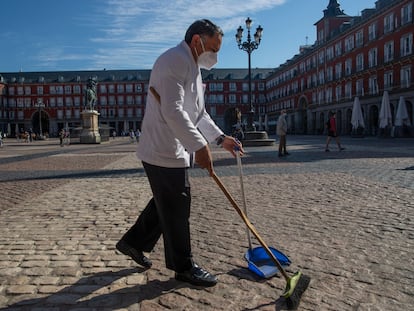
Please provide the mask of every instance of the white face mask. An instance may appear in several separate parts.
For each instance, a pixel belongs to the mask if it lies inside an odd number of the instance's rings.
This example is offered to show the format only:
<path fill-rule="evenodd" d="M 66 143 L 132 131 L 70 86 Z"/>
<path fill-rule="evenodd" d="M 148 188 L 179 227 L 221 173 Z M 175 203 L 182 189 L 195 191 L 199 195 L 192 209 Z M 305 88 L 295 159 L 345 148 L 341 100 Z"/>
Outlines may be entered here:
<path fill-rule="evenodd" d="M 201 39 L 202 50 L 203 48 L 203 53 L 200 54 L 202 55 L 198 55 L 197 51 L 195 50 L 198 57 L 197 62 L 200 68 L 203 68 L 209 70 L 214 66 L 216 65 L 218 60 L 218 56 L 217 53 L 210 51 L 205 51 L 204 45 L 202 40 Z"/>

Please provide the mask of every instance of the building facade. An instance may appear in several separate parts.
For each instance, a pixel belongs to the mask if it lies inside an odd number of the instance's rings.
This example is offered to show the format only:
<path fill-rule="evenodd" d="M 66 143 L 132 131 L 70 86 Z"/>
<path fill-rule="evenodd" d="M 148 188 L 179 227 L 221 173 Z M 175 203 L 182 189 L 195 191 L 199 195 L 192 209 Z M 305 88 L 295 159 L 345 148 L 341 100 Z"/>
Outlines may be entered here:
<path fill-rule="evenodd" d="M 336 111 L 339 134 L 351 134 L 351 119 L 353 102 L 357 96 L 361 102 L 365 124 L 365 135 L 378 135 L 379 114 L 382 98 L 385 91 L 389 94 L 392 115 L 394 120 L 398 103 L 402 96 L 412 125 L 414 116 L 413 53 L 413 0 L 378 0 L 373 8 L 363 9 L 361 16 L 354 17 L 346 15 L 336 0 L 330 0 L 322 18 L 315 23 L 317 38 L 315 44 L 300 47 L 299 53 L 276 68 L 252 69 L 252 100 L 255 111 L 256 127 L 274 133 L 276 121 L 282 109 L 287 109 L 289 117 L 289 132 L 301 134 L 322 134 L 330 111 Z M 99 113 L 100 124 L 115 129 L 119 134 L 140 128 L 145 109 L 150 70 L 104 70 L 96 71 L 30 72 L 0 73 L 0 130 L 11 136 L 30 129 L 35 133 L 55 135 L 64 127 L 76 128 L 81 126 L 81 113 L 86 103 L 85 94 L 88 79 L 93 78 L 97 83 L 97 102 L 95 108 Z M 214 69 L 210 71 L 203 71 L 203 79 L 206 86 L 205 94 L 208 111 L 214 120 L 230 134 L 232 125 L 229 116 L 235 108 L 241 110 L 245 124 L 249 107 L 248 69 Z M 409 135 L 414 135 L 411 126 Z"/>
<path fill-rule="evenodd" d="M 414 31 L 413 20 L 413 0 L 376 0 L 375 7 L 363 10 L 361 16 L 353 17 L 344 14 L 336 0 L 330 0 L 322 19 L 316 22 L 317 40 L 313 46 L 302 46 L 299 53 L 275 70 L 267 80 L 266 91 L 267 100 L 266 111 L 271 120 L 283 109 L 288 109 L 290 116 L 289 124 L 291 133 L 321 134 L 330 111 L 337 112 L 338 129 L 341 134 L 350 134 L 352 129 L 351 118 L 353 103 L 356 96 L 360 99 L 365 123 L 365 135 L 378 135 L 379 113 L 384 90 L 389 93 L 393 121 L 395 118 L 396 108 L 401 96 L 404 98 L 411 123 L 413 122 L 414 89 L 413 84 L 413 35 Z"/>

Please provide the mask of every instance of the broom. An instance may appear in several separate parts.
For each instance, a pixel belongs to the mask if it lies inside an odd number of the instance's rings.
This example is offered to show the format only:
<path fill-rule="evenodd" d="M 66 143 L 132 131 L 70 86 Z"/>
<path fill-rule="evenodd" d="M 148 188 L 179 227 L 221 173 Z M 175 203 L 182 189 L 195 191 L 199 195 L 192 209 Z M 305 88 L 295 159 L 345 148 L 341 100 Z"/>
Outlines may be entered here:
<path fill-rule="evenodd" d="M 286 285 L 284 293 L 281 295 L 286 299 L 288 310 L 296 310 L 300 302 L 300 299 L 303 293 L 307 288 L 310 282 L 310 277 L 304 275 L 299 271 L 292 276 L 290 278 L 278 260 L 257 232 L 243 211 L 242 211 L 223 184 L 213 170 L 210 174 L 224 193 L 250 230 L 251 231 L 270 257 L 274 262 L 285 279 L 287 284 Z M 159 105 L 161 104 L 161 100 L 160 96 L 156 90 L 150 85 L 150 92 L 155 98 Z"/>
<path fill-rule="evenodd" d="M 310 277 L 305 275 L 300 271 L 296 272 L 293 276 L 289 276 L 280 263 L 263 240 L 245 214 L 237 204 L 229 192 L 225 187 L 214 171 L 210 174 L 233 206 L 241 217 L 244 222 L 262 246 L 273 261 L 285 279 L 286 281 L 286 286 L 284 291 L 282 295 L 285 299 L 289 310 L 296 310 L 300 302 L 301 297 L 307 288 L 310 282 Z"/>

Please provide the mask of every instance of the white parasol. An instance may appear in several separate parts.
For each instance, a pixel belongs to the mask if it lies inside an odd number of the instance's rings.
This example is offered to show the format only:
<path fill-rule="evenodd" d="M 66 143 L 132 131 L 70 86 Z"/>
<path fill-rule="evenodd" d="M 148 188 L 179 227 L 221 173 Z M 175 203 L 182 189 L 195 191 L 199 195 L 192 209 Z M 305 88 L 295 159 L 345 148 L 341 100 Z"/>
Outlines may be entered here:
<path fill-rule="evenodd" d="M 352 112 L 351 121 L 353 129 L 356 129 L 360 127 L 365 128 L 365 125 L 361 107 L 359 97 L 355 97 Z"/>
<path fill-rule="evenodd" d="M 411 126 L 411 123 L 408 114 L 404 97 L 402 96 L 400 96 L 397 111 L 395 118 L 395 126 L 402 126 L 404 125 Z"/>
<path fill-rule="evenodd" d="M 384 93 L 382 99 L 380 111 L 379 116 L 379 128 L 385 128 L 389 126 L 392 126 L 392 118 L 390 104 L 388 91 L 384 91 Z"/>

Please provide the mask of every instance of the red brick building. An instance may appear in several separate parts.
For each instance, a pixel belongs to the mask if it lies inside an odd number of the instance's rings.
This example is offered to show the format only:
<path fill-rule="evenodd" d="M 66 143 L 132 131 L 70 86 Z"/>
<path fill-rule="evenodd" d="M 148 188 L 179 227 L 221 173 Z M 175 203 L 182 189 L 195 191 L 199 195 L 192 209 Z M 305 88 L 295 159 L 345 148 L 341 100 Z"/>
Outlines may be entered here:
<path fill-rule="evenodd" d="M 336 111 L 340 133 L 348 135 L 351 131 L 351 117 L 354 98 L 358 96 L 361 103 L 364 117 L 366 134 L 376 135 L 378 131 L 378 121 L 381 102 L 384 91 L 389 91 L 393 120 L 400 96 L 404 96 L 409 116 L 412 124 L 414 107 L 413 68 L 413 35 L 414 31 L 413 20 L 413 1 L 405 0 L 377 0 L 374 8 L 363 9 L 361 16 L 354 17 L 344 14 L 336 0 L 331 0 L 324 12 L 324 16 L 316 22 L 317 40 L 314 45 L 301 47 L 300 53 L 275 70 L 266 82 L 267 109 L 268 119 L 274 120 L 282 108 L 288 109 L 290 117 L 289 123 L 290 131 L 296 133 L 319 134 L 323 132 L 325 122 L 329 111 Z"/>
<path fill-rule="evenodd" d="M 282 109 L 288 109 L 290 133 L 313 134 L 322 134 L 329 111 L 337 112 L 338 130 L 342 135 L 351 133 L 351 117 L 354 98 L 358 96 L 362 105 L 366 135 L 377 135 L 381 100 L 385 90 L 389 93 L 394 121 L 398 102 L 403 95 L 411 123 L 414 117 L 413 52 L 413 0 L 380 0 L 375 2 L 375 8 L 365 8 L 360 16 L 354 17 L 345 14 L 336 0 L 330 0 L 322 18 L 316 22 L 317 41 L 312 45 L 299 47 L 299 53 L 277 68 L 252 69 L 252 100 L 255 107 L 255 118 L 257 126 L 273 133 L 276 121 Z M 66 126 L 73 128 L 80 126 L 80 114 L 85 104 L 85 91 L 88 79 L 93 78 L 98 82 L 96 110 L 100 113 L 100 124 L 116 129 L 117 133 L 139 128 L 144 114 L 150 70 L 103 70 L 99 71 L 30 72 L 0 73 L 0 130 L 14 136 L 17 131 L 32 129 L 37 133 L 41 123 L 43 133 L 57 134 L 60 129 Z M 206 87 L 206 97 L 207 109 L 218 124 L 230 132 L 232 127 L 227 120 L 228 112 L 238 107 L 244 115 L 243 122 L 249 109 L 248 96 L 248 73 L 247 69 L 214 69 L 202 73 Z"/>

